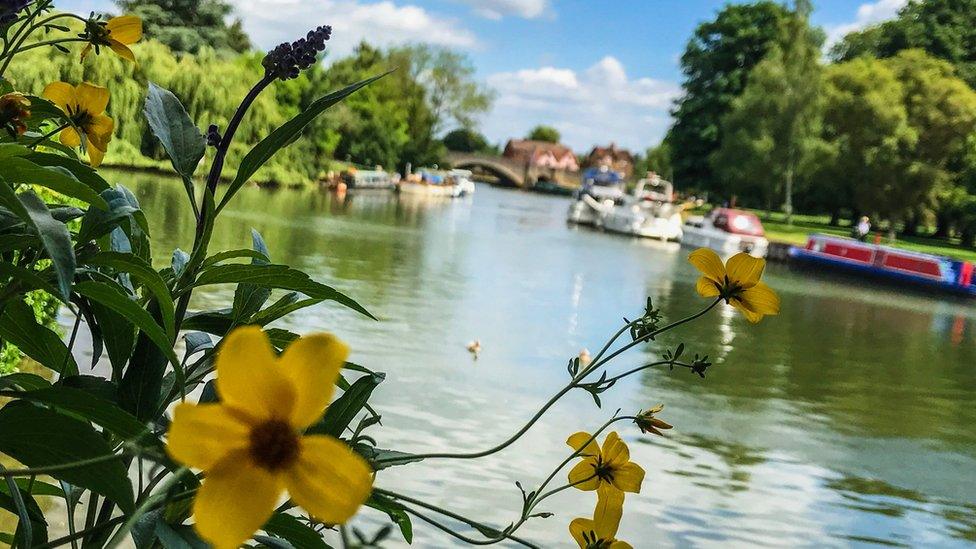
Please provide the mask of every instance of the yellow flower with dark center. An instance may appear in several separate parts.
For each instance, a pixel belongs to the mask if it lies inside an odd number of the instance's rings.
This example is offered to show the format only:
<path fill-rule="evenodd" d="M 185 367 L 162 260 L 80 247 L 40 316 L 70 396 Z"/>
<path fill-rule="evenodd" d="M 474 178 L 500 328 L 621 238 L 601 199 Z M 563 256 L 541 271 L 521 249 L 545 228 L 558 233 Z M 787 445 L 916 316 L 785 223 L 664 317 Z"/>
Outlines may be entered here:
<path fill-rule="evenodd" d="M 765 269 L 765 260 L 753 257 L 745 253 L 740 253 L 732 257 L 724 265 L 716 253 L 710 249 L 702 248 L 690 253 L 689 260 L 702 274 L 698 281 L 696 287 L 698 294 L 704 297 L 719 297 L 743 313 L 750 322 L 757 323 L 766 315 L 774 315 L 779 313 L 780 301 L 776 293 L 767 285 L 760 280 Z"/>
<path fill-rule="evenodd" d="M 238 548 L 269 520 L 283 492 L 315 518 L 327 524 L 344 524 L 368 498 L 372 488 L 372 470 L 366 461 L 341 441 L 328 435 L 303 435 L 303 431 L 319 419 L 330 402 L 336 381 L 349 349 L 333 336 L 324 334 L 310 335 L 295 341 L 278 358 L 262 329 L 253 326 L 236 329 L 224 339 L 216 360 L 216 387 L 221 403 L 205 404 L 180 403 L 175 409 L 166 447 L 172 459 L 206 473 L 193 505 L 196 530 L 218 549 Z"/>
<path fill-rule="evenodd" d="M 656 414 L 663 410 L 663 404 L 654 407 L 646 411 L 639 413 L 634 421 L 640 429 L 642 433 L 652 433 L 660 436 L 664 436 L 661 430 L 673 429 L 673 426 L 656 417 Z"/>
<path fill-rule="evenodd" d="M 638 465 L 630 461 L 629 449 L 616 432 L 609 433 L 605 439 L 602 447 L 585 432 L 578 432 L 569 437 L 567 444 L 575 450 L 579 451 L 579 456 L 583 458 L 569 473 L 568 482 L 580 490 L 589 491 L 600 489 L 602 491 L 639 492 L 646 472 Z"/>
<path fill-rule="evenodd" d="M 0 127 L 4 128 L 13 137 L 22 135 L 26 132 L 27 128 L 25 121 L 31 114 L 29 109 L 31 102 L 22 94 L 18 92 L 11 92 L 0 96 Z"/>
<path fill-rule="evenodd" d="M 100 47 L 104 46 L 108 47 L 121 57 L 134 62 L 136 57 L 128 46 L 137 42 L 142 38 L 143 32 L 142 20 L 138 16 L 127 15 L 112 18 L 107 22 L 89 21 L 84 36 L 88 41 L 81 53 L 82 60 L 86 57 L 94 46 L 96 55 L 100 53 Z"/>
<path fill-rule="evenodd" d="M 84 135 L 91 166 L 96 167 L 101 164 L 114 130 L 114 121 L 104 113 L 109 100 L 109 93 L 106 88 L 85 83 L 76 86 L 63 82 L 54 82 L 47 86 L 42 95 L 61 109 L 67 116 L 71 125 L 60 132 L 60 142 L 69 147 L 76 147 L 82 144 L 82 134 Z"/>
<path fill-rule="evenodd" d="M 623 492 L 614 491 L 601 492 L 594 513 L 593 519 L 579 518 L 573 520 L 569 527 L 569 531 L 581 549 L 633 549 L 630 544 L 615 539 L 621 517 L 624 497 Z"/>

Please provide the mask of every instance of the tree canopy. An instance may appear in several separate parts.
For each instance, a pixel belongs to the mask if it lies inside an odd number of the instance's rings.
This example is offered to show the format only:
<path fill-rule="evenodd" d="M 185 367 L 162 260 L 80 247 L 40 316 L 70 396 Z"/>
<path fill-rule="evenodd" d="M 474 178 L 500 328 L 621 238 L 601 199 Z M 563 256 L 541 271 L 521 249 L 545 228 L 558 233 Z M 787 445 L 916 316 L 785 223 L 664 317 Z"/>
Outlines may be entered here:
<path fill-rule="evenodd" d="M 556 128 L 544 125 L 539 125 L 532 129 L 527 135 L 527 139 L 536 141 L 540 141 L 552 143 L 559 143 L 561 139 L 561 134 Z"/>
<path fill-rule="evenodd" d="M 145 35 L 161 42 L 174 51 L 196 53 L 203 47 L 218 49 L 228 49 L 238 52 L 244 52 L 251 48 L 250 41 L 244 30 L 240 19 L 236 19 L 229 25 L 225 22 L 234 11 L 233 6 L 224 0 L 116 0 L 116 4 L 124 11 L 142 17 Z"/>
<path fill-rule="evenodd" d="M 791 13 L 780 4 L 769 0 L 763 0 L 749 4 L 730 4 L 723 8 L 713 20 L 700 24 L 695 30 L 681 58 L 684 94 L 673 111 L 674 121 L 667 138 L 673 152 L 675 179 L 682 186 L 713 190 L 722 188 L 713 173 L 708 159 L 721 143 L 720 120 L 730 111 L 733 100 L 740 95 L 745 87 L 749 71 L 765 57 L 771 46 L 779 40 L 785 21 Z"/>
<path fill-rule="evenodd" d="M 489 143 L 485 136 L 474 130 L 466 128 L 457 128 L 447 133 L 442 140 L 447 149 L 451 151 L 471 153 L 493 153 L 497 152 L 497 148 Z"/>

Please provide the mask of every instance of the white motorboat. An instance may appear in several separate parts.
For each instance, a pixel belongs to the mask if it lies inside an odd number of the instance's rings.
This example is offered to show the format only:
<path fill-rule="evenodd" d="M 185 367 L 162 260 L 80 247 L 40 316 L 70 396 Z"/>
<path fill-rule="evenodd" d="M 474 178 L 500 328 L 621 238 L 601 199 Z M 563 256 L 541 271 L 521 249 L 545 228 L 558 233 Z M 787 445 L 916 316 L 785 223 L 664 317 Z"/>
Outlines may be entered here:
<path fill-rule="evenodd" d="M 683 234 L 681 212 L 682 208 L 673 202 L 673 187 L 671 183 L 655 176 L 640 181 L 632 194 L 625 197 L 621 203 L 602 210 L 600 224 L 606 230 L 626 234 L 659 239 L 663 241 L 681 240 Z"/>
<path fill-rule="evenodd" d="M 399 179 L 399 174 L 392 175 L 378 168 L 375 170 L 361 170 L 351 169 L 343 173 L 341 177 L 342 182 L 346 184 L 347 189 L 366 190 L 394 190 Z"/>
<path fill-rule="evenodd" d="M 441 172 L 430 170 L 421 170 L 420 172 L 410 175 L 398 185 L 399 192 L 403 194 L 439 197 L 456 198 L 473 194 L 476 186 L 471 179 L 471 172 L 467 170 L 452 170 L 448 172 Z"/>
<path fill-rule="evenodd" d="M 573 195 L 574 199 L 569 208 L 567 218 L 568 222 L 577 224 L 598 226 L 605 212 L 624 196 L 624 180 L 620 173 L 611 170 L 605 166 L 598 168 L 591 168 L 584 171 L 582 176 L 583 184 Z"/>
<path fill-rule="evenodd" d="M 724 256 L 729 256 L 742 252 L 761 258 L 766 256 L 768 248 L 768 241 L 764 236 L 764 230 L 758 217 L 750 212 L 726 208 L 715 208 L 706 217 L 696 216 L 687 219 L 683 228 L 682 245 L 698 248 L 703 247 L 712 249 Z"/>

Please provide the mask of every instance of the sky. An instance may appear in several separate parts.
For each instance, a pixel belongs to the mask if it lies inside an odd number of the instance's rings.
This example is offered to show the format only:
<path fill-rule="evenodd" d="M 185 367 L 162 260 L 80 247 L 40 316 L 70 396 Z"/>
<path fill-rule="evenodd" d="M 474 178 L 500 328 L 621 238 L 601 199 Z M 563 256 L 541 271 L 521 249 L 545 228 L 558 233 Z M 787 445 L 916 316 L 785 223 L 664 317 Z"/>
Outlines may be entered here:
<path fill-rule="evenodd" d="M 582 153 L 593 145 L 611 143 L 641 151 L 660 142 L 670 124 L 669 110 L 680 93 L 681 73 L 678 59 L 696 25 L 712 18 L 727 0 L 230 0 L 255 44 L 266 51 L 279 42 L 292 40 L 318 24 L 331 24 L 334 30 L 329 55 L 333 58 L 346 54 L 362 39 L 381 45 L 423 42 L 451 47 L 467 54 L 476 68 L 477 78 L 498 93 L 492 111 L 481 118 L 480 128 L 492 142 L 504 143 L 508 138 L 524 136 L 536 124 L 552 125 L 561 131 L 565 143 Z M 829 41 L 835 41 L 845 33 L 893 17 L 906 0 L 815 0 L 812 21 L 826 30 Z M 60 0 L 59 7 L 81 13 L 115 10 L 110 0 Z"/>

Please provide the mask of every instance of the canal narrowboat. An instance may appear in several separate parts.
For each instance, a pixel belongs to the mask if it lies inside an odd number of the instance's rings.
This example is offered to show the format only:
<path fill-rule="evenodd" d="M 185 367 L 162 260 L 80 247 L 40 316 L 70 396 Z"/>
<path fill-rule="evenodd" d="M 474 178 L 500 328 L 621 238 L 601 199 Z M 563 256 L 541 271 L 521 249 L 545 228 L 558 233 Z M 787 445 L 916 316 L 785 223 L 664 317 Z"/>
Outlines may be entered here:
<path fill-rule="evenodd" d="M 767 255 L 768 246 L 763 227 L 758 217 L 750 212 L 728 208 L 715 208 L 706 216 L 694 216 L 687 219 L 683 227 L 682 244 L 694 248 L 709 248 L 726 257 L 744 252 L 762 259 Z"/>
<path fill-rule="evenodd" d="M 893 281 L 949 291 L 976 297 L 976 274 L 972 263 L 940 256 L 915 252 L 857 241 L 853 239 L 819 234 L 811 234 L 805 247 L 790 247 L 790 256 L 796 261 L 812 265 L 833 268 Z"/>

